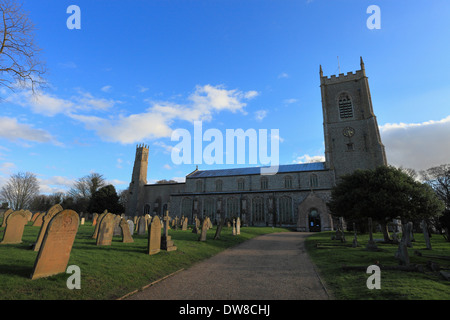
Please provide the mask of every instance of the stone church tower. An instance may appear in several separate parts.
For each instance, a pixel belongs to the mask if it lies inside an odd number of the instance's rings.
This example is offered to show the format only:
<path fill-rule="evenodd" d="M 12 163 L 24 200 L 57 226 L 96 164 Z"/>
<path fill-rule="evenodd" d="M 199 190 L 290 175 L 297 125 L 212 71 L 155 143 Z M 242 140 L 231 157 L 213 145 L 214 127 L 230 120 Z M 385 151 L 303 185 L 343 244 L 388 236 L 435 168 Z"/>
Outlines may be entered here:
<path fill-rule="evenodd" d="M 371 97 L 363 60 L 360 58 L 361 69 L 354 73 L 350 72 L 329 77 L 323 76 L 322 66 L 320 69 L 320 81 L 324 122 L 325 152 L 326 167 L 334 171 L 336 181 L 342 175 L 351 173 L 357 169 L 373 169 L 381 165 L 387 165 L 384 145 L 382 144 L 376 118 L 373 111 Z"/>
<path fill-rule="evenodd" d="M 129 186 L 128 193 L 128 197 L 126 209 L 126 215 L 131 217 L 134 216 L 139 215 L 138 212 L 143 206 L 144 200 L 144 187 L 147 183 L 147 178 L 148 158 L 149 150 L 148 146 L 142 145 L 138 145 L 136 148 L 136 152 L 134 165 L 133 169 L 131 182 Z"/>

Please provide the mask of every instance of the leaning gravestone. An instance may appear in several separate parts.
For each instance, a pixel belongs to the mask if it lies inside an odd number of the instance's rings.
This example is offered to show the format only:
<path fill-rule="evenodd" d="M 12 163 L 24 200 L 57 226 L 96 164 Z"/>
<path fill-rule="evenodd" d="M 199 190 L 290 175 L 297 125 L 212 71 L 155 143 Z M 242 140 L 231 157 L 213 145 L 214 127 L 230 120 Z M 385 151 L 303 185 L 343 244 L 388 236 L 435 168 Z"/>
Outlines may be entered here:
<path fill-rule="evenodd" d="M 198 240 L 199 241 L 206 241 L 207 231 L 208 223 L 207 219 L 204 219 L 202 225 L 201 234 Z"/>
<path fill-rule="evenodd" d="M 119 225 L 121 229 L 122 241 L 124 243 L 133 243 L 134 241 L 131 235 L 130 230 L 129 224 L 127 222 L 124 218 L 121 218 Z"/>
<path fill-rule="evenodd" d="M 150 225 L 149 224 L 148 235 L 148 254 L 151 255 L 159 253 L 161 248 L 161 225 L 159 217 L 155 215 Z"/>
<path fill-rule="evenodd" d="M 3 238 L 0 244 L 17 244 L 22 242 L 22 237 L 24 228 L 28 221 L 27 215 L 26 215 L 24 209 L 19 211 L 15 211 L 9 214 L 7 218 L 6 224 L 6 228 L 4 232 Z"/>
<path fill-rule="evenodd" d="M 92 222 L 92 226 L 96 226 L 98 217 L 99 217 L 98 213 L 94 213 L 93 215 Z"/>
<path fill-rule="evenodd" d="M 97 239 L 96 244 L 98 246 L 107 245 L 111 245 L 113 234 L 115 219 L 115 215 L 111 213 L 107 213 L 103 218 L 100 223 Z"/>
<path fill-rule="evenodd" d="M 34 251 L 39 251 L 41 245 L 49 223 L 54 216 L 58 213 L 62 211 L 63 211 L 63 207 L 59 204 L 56 204 L 50 208 L 44 216 L 43 219 L 42 225 L 40 230 L 38 236 L 36 243 L 34 245 Z"/>
<path fill-rule="evenodd" d="M 182 229 L 183 231 L 187 230 L 188 220 L 188 219 L 186 216 L 182 221 Z"/>
<path fill-rule="evenodd" d="M 92 236 L 93 239 L 97 239 L 98 235 L 98 231 L 99 231 L 100 224 L 102 220 L 105 216 L 107 214 L 107 210 L 106 210 L 101 214 L 99 215 L 97 221 L 94 232 Z"/>
<path fill-rule="evenodd" d="M 131 237 L 132 235 L 133 237 L 135 227 L 134 224 L 135 223 L 131 220 L 127 220 L 127 221 L 129 228 Z"/>
<path fill-rule="evenodd" d="M 36 259 L 31 277 L 32 280 L 57 274 L 65 272 L 70 256 L 71 251 L 79 225 L 79 216 L 74 210 L 63 210 L 55 215 L 48 224 L 41 246 Z"/>
<path fill-rule="evenodd" d="M 137 230 L 137 234 L 140 235 L 146 234 L 147 230 L 147 218 L 144 216 L 140 216 L 137 223 L 138 225 Z"/>
<path fill-rule="evenodd" d="M 6 221 L 9 215 L 14 212 L 12 209 L 8 209 L 5 213 L 4 212 L 3 219 L 1 227 L 5 227 L 6 225 Z"/>
<path fill-rule="evenodd" d="M 224 220 L 222 219 L 220 219 L 220 221 L 218 225 L 217 226 L 216 232 L 214 238 L 214 240 L 216 240 L 220 239 L 221 230 L 222 230 L 224 224 Z"/>
<path fill-rule="evenodd" d="M 41 212 L 37 217 L 34 222 L 32 226 L 34 226 L 41 227 L 43 223 L 43 217 L 45 216 L 46 212 Z"/>

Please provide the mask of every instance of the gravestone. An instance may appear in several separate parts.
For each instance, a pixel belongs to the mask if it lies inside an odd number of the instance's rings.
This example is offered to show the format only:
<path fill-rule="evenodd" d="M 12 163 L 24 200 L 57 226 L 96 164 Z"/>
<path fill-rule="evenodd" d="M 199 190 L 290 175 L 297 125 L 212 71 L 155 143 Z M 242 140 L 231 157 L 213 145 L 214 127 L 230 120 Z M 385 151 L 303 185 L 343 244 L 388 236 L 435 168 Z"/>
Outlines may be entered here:
<path fill-rule="evenodd" d="M 85 217 L 82 217 L 80 221 L 80 224 L 83 225 L 85 224 Z"/>
<path fill-rule="evenodd" d="M 122 217 L 119 223 L 119 227 L 121 228 L 122 242 L 125 243 L 133 243 L 134 241 L 132 237 L 130 232 L 130 228 L 128 222 L 123 218 Z"/>
<path fill-rule="evenodd" d="M 93 215 L 93 219 L 92 226 L 96 226 L 97 225 L 97 221 L 99 216 L 98 213 L 94 213 Z"/>
<path fill-rule="evenodd" d="M 130 235 L 133 236 L 135 227 L 134 224 L 135 223 L 131 220 L 127 220 L 128 226 L 129 224 Z"/>
<path fill-rule="evenodd" d="M 28 222 L 29 221 L 31 221 L 32 217 L 32 213 L 28 210 L 25 210 L 25 214 L 26 214 Z"/>
<path fill-rule="evenodd" d="M 372 231 L 373 227 L 372 222 L 372 218 L 369 217 L 368 220 L 369 238 L 369 240 L 367 246 L 366 245 L 367 250 L 374 251 L 378 250 L 378 248 L 375 241 L 373 239 L 373 235 Z"/>
<path fill-rule="evenodd" d="M 236 222 L 234 218 L 232 222 L 233 223 L 232 234 L 234 237 L 236 234 Z"/>
<path fill-rule="evenodd" d="M 34 222 L 38 216 L 39 216 L 40 212 L 37 212 L 33 214 L 31 221 Z"/>
<path fill-rule="evenodd" d="M 410 261 L 409 256 L 407 249 L 407 245 L 411 231 L 412 227 L 412 223 L 410 222 L 406 224 L 402 227 L 403 232 L 401 240 L 399 243 L 397 251 L 394 256 L 395 258 L 399 260 L 399 264 L 402 265 L 409 265 Z"/>
<path fill-rule="evenodd" d="M 103 218 L 100 223 L 97 239 L 96 244 L 97 246 L 110 245 L 112 241 L 114 228 L 115 219 L 115 215 L 111 213 L 107 213 Z"/>
<path fill-rule="evenodd" d="M 36 259 L 31 277 L 32 280 L 57 274 L 66 272 L 67 265 L 69 260 L 71 251 L 79 225 L 79 216 L 74 210 L 63 210 L 55 215 L 48 224 L 44 238 Z"/>
<path fill-rule="evenodd" d="M 352 247 L 354 248 L 358 247 L 357 236 L 356 224 L 354 223 L 353 222 L 354 237 L 352 243 Z"/>
<path fill-rule="evenodd" d="M 162 237 L 161 238 L 161 250 L 172 251 L 177 250 L 177 248 L 174 244 L 173 240 L 171 240 L 171 236 L 168 235 L 169 226 L 169 222 L 170 218 L 168 214 L 168 211 L 166 211 L 166 214 L 163 219 L 164 221 L 164 233 Z"/>
<path fill-rule="evenodd" d="M 148 235 L 148 254 L 151 255 L 159 253 L 161 249 L 161 223 L 159 217 L 155 215 L 150 225 L 149 224 Z"/>
<path fill-rule="evenodd" d="M 120 215 L 115 215 L 114 222 L 113 236 L 122 236 L 122 230 L 120 226 L 121 219 L 122 219 Z"/>
<path fill-rule="evenodd" d="M 240 235 L 240 230 L 241 222 L 240 217 L 238 217 L 236 223 L 236 234 L 239 235 Z"/>
<path fill-rule="evenodd" d="M 101 214 L 100 214 L 97 220 L 97 223 L 95 227 L 94 232 L 92 236 L 93 239 L 97 239 L 98 235 L 98 231 L 99 231 L 100 224 L 102 220 L 105 216 L 107 214 L 107 210 L 106 210 Z"/>
<path fill-rule="evenodd" d="M 9 215 L 14 212 L 12 209 L 8 209 L 5 213 L 4 212 L 3 219 L 1 227 L 5 227 L 6 225 L 6 221 Z"/>
<path fill-rule="evenodd" d="M 427 224 L 425 220 L 423 220 L 422 223 L 422 228 L 425 241 L 427 250 L 432 250 L 431 244 L 430 237 L 428 230 Z"/>
<path fill-rule="evenodd" d="M 220 219 L 220 221 L 218 225 L 217 226 L 216 232 L 214 238 L 214 240 L 216 240 L 220 239 L 220 235 L 223 227 L 224 225 L 224 220 L 222 219 Z"/>
<path fill-rule="evenodd" d="M 202 228 L 200 236 L 198 240 L 199 241 L 206 241 L 208 225 L 208 223 L 207 219 L 204 219 L 202 224 Z"/>
<path fill-rule="evenodd" d="M 41 245 L 49 223 L 54 216 L 58 213 L 62 211 L 63 211 L 63 207 L 59 204 L 55 204 L 57 205 L 52 206 L 46 213 L 43 218 L 43 221 L 35 244 L 34 245 L 34 251 L 39 251 Z"/>
<path fill-rule="evenodd" d="M 182 221 L 182 230 L 185 231 L 187 230 L 188 220 L 188 219 L 186 216 Z"/>
<path fill-rule="evenodd" d="M 43 217 L 45 216 L 46 212 L 41 212 L 37 217 L 34 222 L 32 226 L 34 226 L 41 227 L 43 223 Z"/>
<path fill-rule="evenodd" d="M 148 230 L 148 227 L 152 220 L 152 217 L 148 214 L 147 214 L 144 216 L 145 220 L 145 232 L 149 231 Z"/>
<path fill-rule="evenodd" d="M 22 242 L 22 239 L 24 228 L 28 221 L 28 218 L 23 209 L 19 211 L 15 211 L 9 214 L 7 218 L 5 232 L 4 230 L 3 238 L 0 244 L 17 244 Z"/>
<path fill-rule="evenodd" d="M 138 235 L 142 235 L 146 234 L 147 230 L 147 225 L 146 220 L 147 220 L 145 216 L 140 216 L 137 223 L 138 224 L 137 233 Z"/>

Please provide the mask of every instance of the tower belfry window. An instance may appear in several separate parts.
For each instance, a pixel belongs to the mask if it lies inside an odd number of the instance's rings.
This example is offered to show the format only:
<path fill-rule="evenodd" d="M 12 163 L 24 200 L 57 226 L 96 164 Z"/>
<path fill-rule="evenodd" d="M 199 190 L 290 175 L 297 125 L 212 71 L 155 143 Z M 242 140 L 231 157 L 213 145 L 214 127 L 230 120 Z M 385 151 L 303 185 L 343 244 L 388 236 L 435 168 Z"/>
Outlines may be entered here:
<path fill-rule="evenodd" d="M 347 93 L 342 93 L 339 97 L 338 103 L 339 107 L 339 114 L 341 119 L 345 119 L 354 117 L 353 116 L 353 108 L 352 101 L 350 97 Z"/>

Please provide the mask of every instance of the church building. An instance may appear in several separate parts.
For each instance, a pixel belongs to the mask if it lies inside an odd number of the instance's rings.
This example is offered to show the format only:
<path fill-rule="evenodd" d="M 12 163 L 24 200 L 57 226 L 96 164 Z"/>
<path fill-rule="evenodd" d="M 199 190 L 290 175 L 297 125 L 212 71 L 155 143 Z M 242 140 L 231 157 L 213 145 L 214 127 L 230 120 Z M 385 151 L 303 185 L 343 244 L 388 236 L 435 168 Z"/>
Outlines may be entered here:
<path fill-rule="evenodd" d="M 333 220 L 326 205 L 331 195 L 331 189 L 342 175 L 351 173 L 357 169 L 371 169 L 387 164 L 384 146 L 381 141 L 378 125 L 374 112 L 363 60 L 361 58 L 359 71 L 329 76 L 324 76 L 320 66 L 320 82 L 322 102 L 325 155 L 325 162 L 279 165 L 278 173 L 271 175 L 261 175 L 260 167 L 211 170 L 196 170 L 188 174 L 185 183 L 147 184 L 148 147 L 143 145 L 137 146 L 135 161 L 129 190 L 126 216 L 132 216 L 148 214 L 161 216 L 168 209 L 171 217 L 188 217 L 190 224 L 195 216 L 202 218 L 208 216 L 213 222 L 222 219 L 239 217 L 246 226 L 282 226 L 293 227 L 300 231 L 326 231 L 333 230 Z"/>

